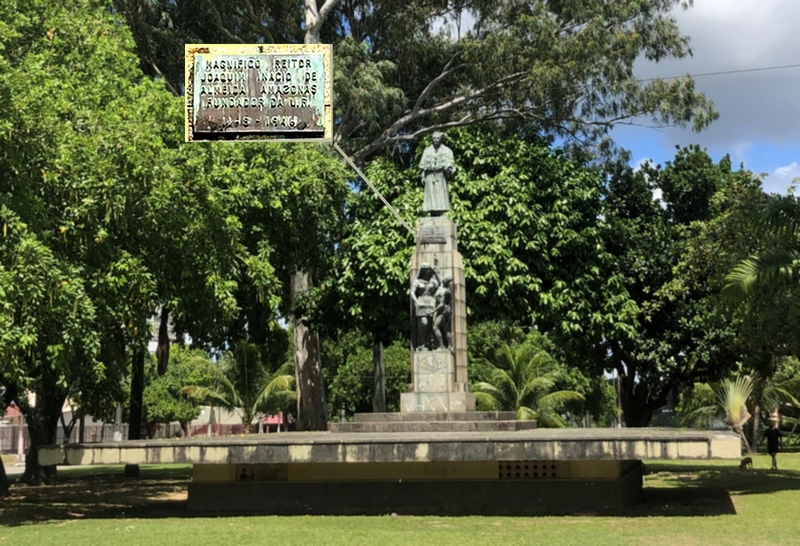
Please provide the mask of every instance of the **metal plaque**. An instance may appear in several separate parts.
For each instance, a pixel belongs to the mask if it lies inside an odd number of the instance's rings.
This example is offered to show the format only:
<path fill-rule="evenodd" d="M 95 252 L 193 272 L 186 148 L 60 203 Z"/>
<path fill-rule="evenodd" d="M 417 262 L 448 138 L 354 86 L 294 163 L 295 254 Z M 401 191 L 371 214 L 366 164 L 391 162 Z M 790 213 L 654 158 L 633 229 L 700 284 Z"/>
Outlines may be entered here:
<path fill-rule="evenodd" d="M 332 46 L 320 44 L 279 45 L 275 44 L 253 45 L 186 45 L 186 141 L 211 140 L 279 140 L 333 142 L 332 106 Z"/>
<path fill-rule="evenodd" d="M 419 232 L 419 241 L 422 243 L 446 243 L 448 232 L 446 226 L 442 225 L 437 225 L 421 225 Z"/>

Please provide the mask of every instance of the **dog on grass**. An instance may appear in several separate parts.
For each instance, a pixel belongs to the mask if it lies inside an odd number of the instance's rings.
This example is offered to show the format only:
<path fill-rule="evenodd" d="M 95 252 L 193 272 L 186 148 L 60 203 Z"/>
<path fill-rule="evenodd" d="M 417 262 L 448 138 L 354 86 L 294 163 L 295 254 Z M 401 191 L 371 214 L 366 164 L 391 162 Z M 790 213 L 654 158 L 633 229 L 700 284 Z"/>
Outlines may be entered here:
<path fill-rule="evenodd" d="M 742 459 L 739 466 L 740 470 L 743 471 L 750 469 L 752 470 L 753 465 L 753 461 L 751 457 L 747 456 Z"/>

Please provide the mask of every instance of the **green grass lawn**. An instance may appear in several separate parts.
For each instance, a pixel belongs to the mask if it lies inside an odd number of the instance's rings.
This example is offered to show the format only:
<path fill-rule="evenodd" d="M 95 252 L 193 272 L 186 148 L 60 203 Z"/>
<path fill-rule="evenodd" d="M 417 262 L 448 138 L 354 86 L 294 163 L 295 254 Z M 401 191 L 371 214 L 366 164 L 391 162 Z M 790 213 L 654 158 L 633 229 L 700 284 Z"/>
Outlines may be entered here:
<path fill-rule="evenodd" d="M 800 545 L 800 454 L 780 454 L 780 472 L 770 472 L 768 456 L 755 457 L 753 471 L 741 473 L 732 461 L 648 462 L 642 503 L 621 517 L 580 516 L 521 518 L 478 517 L 450 518 L 405 516 L 357 517 L 187 517 L 184 501 L 189 467 L 143 467 L 139 482 L 121 478 L 121 467 L 75 468 L 60 472 L 59 484 L 43 487 L 15 487 L 12 497 L 0 502 L 0 545 L 159 545 L 253 544 L 304 545 L 458 545 L 477 544 L 488 545 L 543 544 L 692 546 L 697 545 Z"/>

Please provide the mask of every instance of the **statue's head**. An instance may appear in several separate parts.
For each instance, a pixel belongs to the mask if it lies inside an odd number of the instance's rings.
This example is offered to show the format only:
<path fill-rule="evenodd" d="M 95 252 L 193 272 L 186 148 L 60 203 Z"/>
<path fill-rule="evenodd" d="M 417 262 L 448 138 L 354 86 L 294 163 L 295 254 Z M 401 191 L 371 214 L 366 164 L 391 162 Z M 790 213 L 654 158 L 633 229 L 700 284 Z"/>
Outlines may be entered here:
<path fill-rule="evenodd" d="M 442 285 L 446 287 L 450 287 L 451 284 L 453 279 L 451 275 L 445 275 L 442 279 Z"/>
<path fill-rule="evenodd" d="M 443 133 L 439 131 L 437 131 L 432 134 L 432 139 L 434 147 L 438 147 L 441 143 L 443 135 Z"/>
<path fill-rule="evenodd" d="M 418 277 L 428 280 L 433 277 L 434 271 L 429 262 L 421 262 Z"/>

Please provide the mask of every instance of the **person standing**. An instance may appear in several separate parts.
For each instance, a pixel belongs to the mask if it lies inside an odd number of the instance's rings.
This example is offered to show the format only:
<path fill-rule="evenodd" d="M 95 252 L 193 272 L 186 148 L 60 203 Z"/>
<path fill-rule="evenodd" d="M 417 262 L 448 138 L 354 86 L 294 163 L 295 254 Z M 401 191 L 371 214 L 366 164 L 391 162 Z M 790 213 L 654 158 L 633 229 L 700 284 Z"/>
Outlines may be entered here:
<path fill-rule="evenodd" d="M 772 463 L 771 470 L 778 470 L 776 457 L 781 443 L 781 439 L 784 435 L 778 427 L 778 421 L 776 419 L 770 421 L 770 428 L 763 433 L 767 441 L 767 450 L 772 459 Z"/>

